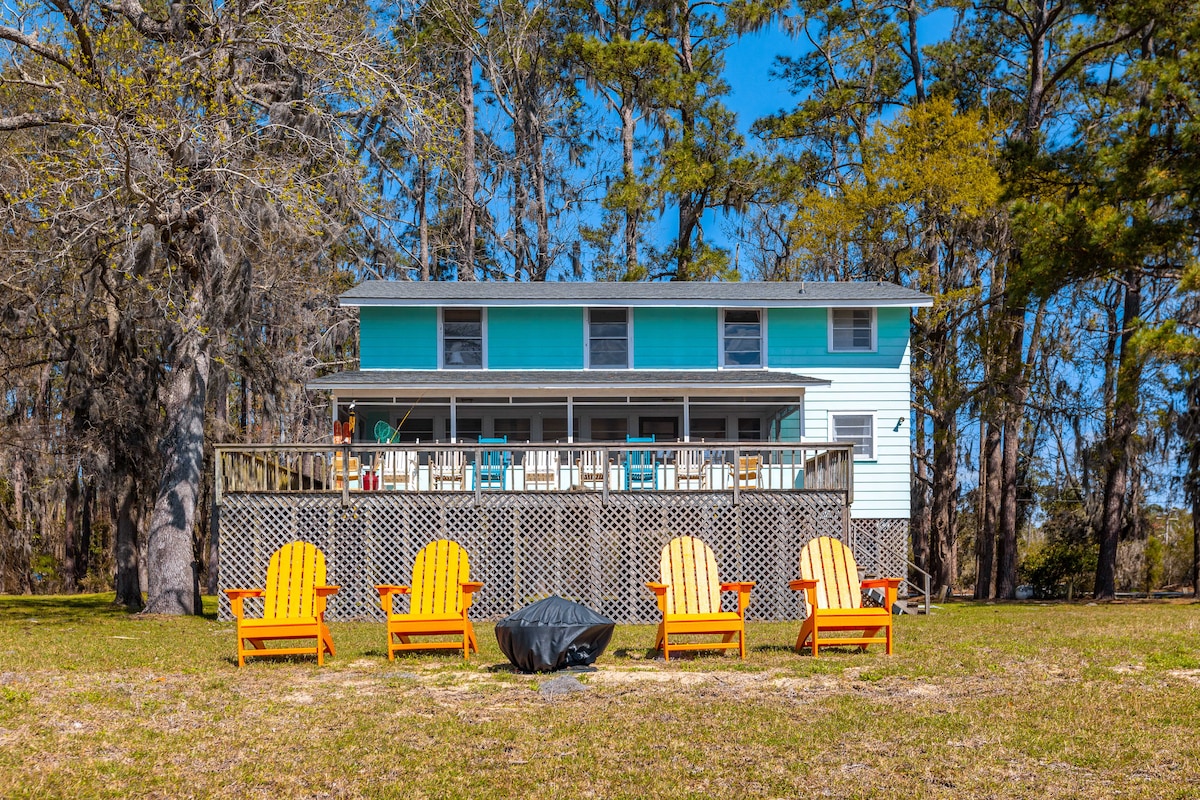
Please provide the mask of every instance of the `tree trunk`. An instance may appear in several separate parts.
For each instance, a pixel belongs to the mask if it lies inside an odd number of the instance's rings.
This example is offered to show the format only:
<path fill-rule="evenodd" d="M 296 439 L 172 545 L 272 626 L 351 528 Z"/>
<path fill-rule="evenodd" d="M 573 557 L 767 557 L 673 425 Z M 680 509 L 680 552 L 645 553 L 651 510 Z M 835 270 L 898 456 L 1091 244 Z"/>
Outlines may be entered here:
<path fill-rule="evenodd" d="M 1141 313 L 1141 273 L 1132 269 L 1125 277 L 1125 290 L 1118 369 L 1116 379 L 1111 435 L 1105 446 L 1105 474 L 1099 535 L 1099 548 L 1094 596 L 1099 600 L 1114 599 L 1116 590 L 1115 578 L 1118 541 L 1126 515 L 1126 495 L 1132 446 L 1138 420 L 1138 399 L 1143 359 L 1133 352 L 1130 343 L 1137 320 Z"/>
<path fill-rule="evenodd" d="M 66 488 L 64 507 L 64 551 L 62 567 L 62 590 L 66 593 L 73 593 L 77 591 L 77 575 L 79 552 L 79 521 L 82 493 L 79 476 L 76 472 L 72 472 Z"/>
<path fill-rule="evenodd" d="M 1002 429 L 998 522 L 996 596 L 1002 599 L 1014 599 L 1017 582 L 1018 555 L 1017 551 L 1018 533 L 1018 464 L 1021 422 L 1024 410 L 1023 353 L 1026 311 L 1024 305 L 1009 305 L 1004 309 L 1001 330 L 1008 334 L 1004 359 L 1006 378 L 1003 385 L 1006 396 L 997 399 Z"/>
<path fill-rule="evenodd" d="M 921 569 L 929 571 L 928 553 L 929 549 L 930 511 L 928 500 L 929 486 L 931 481 L 928 471 L 928 465 L 925 424 L 926 414 L 919 407 L 914 414 L 914 442 L 915 468 L 911 488 L 912 505 L 911 524 L 911 544 L 914 563 Z"/>
<path fill-rule="evenodd" d="M 477 180 L 475 142 L 475 115 L 473 73 L 474 59 L 469 47 L 464 46 L 460 58 L 459 90 L 463 116 L 462 141 L 461 208 L 460 230 L 459 234 L 461 255 L 457 278 L 461 281 L 475 281 L 475 229 Z"/>
<path fill-rule="evenodd" d="M 197 600 L 194 591 L 196 578 L 193 534 L 203 468 L 204 422 L 205 403 L 210 367 L 210 359 L 203 333 L 195 327 L 185 332 L 176 353 L 165 402 L 166 428 L 163 446 L 164 466 L 158 494 L 153 509 L 147 541 L 148 613 L 181 615 L 195 613 Z"/>
<path fill-rule="evenodd" d="M 979 500 L 977 506 L 977 541 L 978 573 L 976 579 L 975 599 L 988 599 L 994 596 L 994 588 L 997 512 L 1000 488 L 1001 456 L 1000 430 L 990 419 L 981 422 L 982 434 L 981 439 Z"/>
<path fill-rule="evenodd" d="M 418 179 L 417 184 L 417 204 L 419 237 L 420 281 L 430 281 L 430 269 L 429 227 L 427 204 L 428 198 L 428 169 L 423 156 L 418 159 L 417 166 Z"/>
<path fill-rule="evenodd" d="M 632 103 L 624 102 L 620 109 L 620 115 L 622 123 L 622 149 L 623 179 L 627 186 L 632 184 L 634 177 L 634 157 L 635 119 Z M 635 208 L 629 207 L 628 192 L 625 211 L 624 242 L 625 276 L 633 275 L 638 269 L 637 234 L 641 207 Z"/>
<path fill-rule="evenodd" d="M 95 478 L 89 480 L 85 479 L 82 502 L 79 544 L 79 551 L 76 563 L 75 579 L 77 585 L 83 585 L 90 571 L 90 559 L 92 543 L 92 533 L 96 492 Z"/>
<path fill-rule="evenodd" d="M 943 420 L 934 418 L 933 454 L 930 544 L 929 551 L 929 571 L 932 576 L 932 591 L 939 596 L 954 590 L 954 540 L 955 536 L 954 509 L 957 492 L 957 440 L 955 419 Z"/>
<path fill-rule="evenodd" d="M 111 500 L 111 516 L 115 523 L 116 591 L 116 602 L 133 611 L 140 611 L 143 606 L 139 566 L 140 560 L 138 541 L 138 533 L 141 511 L 136 479 L 124 469 L 119 469 L 114 472 Z"/>
<path fill-rule="evenodd" d="M 163 462 L 162 475 L 150 522 L 147 540 L 147 613 L 179 615 L 196 613 L 198 606 L 198 573 L 193 541 L 204 465 L 205 414 L 211 367 L 211 341 L 206 332 L 213 312 L 212 282 L 224 272 L 224 258 L 214 223 L 206 222 L 194 248 L 195 256 L 201 267 L 201 275 L 194 283 L 188 303 L 181 315 L 164 405 L 165 432 L 162 444 Z"/>

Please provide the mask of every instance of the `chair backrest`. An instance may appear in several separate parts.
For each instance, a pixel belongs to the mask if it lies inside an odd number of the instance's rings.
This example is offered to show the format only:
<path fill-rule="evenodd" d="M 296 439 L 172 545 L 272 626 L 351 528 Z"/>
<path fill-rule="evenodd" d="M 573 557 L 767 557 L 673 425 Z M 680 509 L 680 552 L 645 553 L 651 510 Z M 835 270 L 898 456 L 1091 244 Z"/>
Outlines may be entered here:
<path fill-rule="evenodd" d="M 326 564 L 324 554 L 312 544 L 298 541 L 283 546 L 273 554 L 269 562 L 264 595 L 264 619 L 304 618 L 316 616 L 324 611 L 325 599 L 317 597 L 313 587 L 326 583 Z"/>
<path fill-rule="evenodd" d="M 465 463 L 465 457 L 463 451 L 435 451 L 431 459 L 437 472 L 444 475 L 451 474 L 460 474 L 464 471 Z"/>
<path fill-rule="evenodd" d="M 525 452 L 523 459 L 524 476 L 527 488 L 545 488 L 550 489 L 557 488 L 559 468 L 559 452 L 554 450 L 537 450 Z"/>
<path fill-rule="evenodd" d="M 676 468 L 680 473 L 690 475 L 700 475 L 705 465 L 705 456 L 703 451 L 697 450 L 681 450 L 676 451 Z"/>
<path fill-rule="evenodd" d="M 385 482 L 394 483 L 402 478 L 407 483 L 411 483 L 416 471 L 419 459 L 416 451 L 400 450 L 384 451 L 381 460 L 381 477 Z"/>
<path fill-rule="evenodd" d="M 850 549 L 838 540 L 830 537 L 819 537 L 812 540 L 800 551 L 800 578 L 817 580 L 816 597 L 818 608 L 860 608 L 862 603 L 861 589 L 856 562 Z"/>
<path fill-rule="evenodd" d="M 757 488 L 760 479 L 761 465 L 762 460 L 761 456 L 739 456 L 737 467 L 737 480 L 740 488 Z"/>
<path fill-rule="evenodd" d="M 461 614 L 463 609 L 461 583 L 469 580 L 469 567 L 467 553 L 457 542 L 441 539 L 429 543 L 418 552 L 414 564 L 410 589 L 410 614 L 417 616 L 428 616 L 454 614 Z"/>
<path fill-rule="evenodd" d="M 660 581 L 668 586 L 666 594 L 666 614 L 702 614 L 720 612 L 720 584 L 715 556 L 709 546 L 696 537 L 681 536 L 673 539 L 662 549 L 660 559 Z"/>
<path fill-rule="evenodd" d="M 579 466 L 582 472 L 589 475 L 599 475 L 603 470 L 605 465 L 604 452 L 599 450 L 584 450 L 580 452 Z"/>

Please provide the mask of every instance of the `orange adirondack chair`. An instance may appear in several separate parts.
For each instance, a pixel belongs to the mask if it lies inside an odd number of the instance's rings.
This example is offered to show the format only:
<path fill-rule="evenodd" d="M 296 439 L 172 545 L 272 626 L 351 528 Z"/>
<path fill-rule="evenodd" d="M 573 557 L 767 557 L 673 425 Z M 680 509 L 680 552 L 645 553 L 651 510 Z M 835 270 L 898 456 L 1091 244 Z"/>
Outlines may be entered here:
<path fill-rule="evenodd" d="M 475 592 L 482 588 L 483 583 L 470 581 L 467 552 L 454 541 L 436 540 L 423 547 L 417 554 L 413 569 L 411 586 L 397 585 L 376 585 L 387 619 L 387 643 L 389 660 L 394 660 L 396 651 L 425 649 L 462 649 L 464 659 L 468 659 L 470 650 L 478 651 L 477 640 L 468 613 Z M 413 643 L 410 636 L 460 635 L 462 640 Z M 410 611 L 403 614 L 394 612 L 394 600 L 397 595 L 410 595 Z"/>
<path fill-rule="evenodd" d="M 323 617 L 328 596 L 336 593 L 341 587 L 326 585 L 326 564 L 324 555 L 312 544 L 297 541 L 283 546 L 271 556 L 264 589 L 226 589 L 236 621 L 238 660 L 239 667 L 243 666 L 246 657 L 300 654 L 316 654 L 318 665 L 323 665 L 324 652 L 335 655 L 333 640 Z M 263 597 L 264 613 L 261 619 L 245 619 L 243 605 L 246 598 Z M 313 639 L 316 644 L 303 647 L 267 648 L 264 642 L 274 640 L 298 640 Z"/>
<path fill-rule="evenodd" d="M 711 548 L 698 538 L 682 535 L 670 541 L 661 551 L 660 564 L 661 582 L 649 582 L 645 584 L 655 594 L 663 619 L 658 628 L 655 649 L 661 649 L 667 662 L 672 650 L 719 649 L 737 647 L 741 658 L 745 658 L 744 616 L 755 582 L 719 582 L 716 560 Z M 721 642 L 673 642 L 671 636 L 713 633 L 722 636 Z M 721 612 L 720 593 L 726 591 L 738 592 L 738 608 L 736 612 Z"/>
<path fill-rule="evenodd" d="M 870 644 L 885 644 L 887 655 L 893 653 L 893 620 L 891 609 L 896 600 L 900 578 L 882 578 L 859 581 L 856 562 L 849 548 L 839 541 L 829 537 L 818 537 L 807 544 L 800 553 L 800 579 L 789 582 L 791 590 L 806 592 L 808 615 L 801 628 L 795 648 L 799 653 L 810 638 L 813 658 L 817 657 L 820 646 L 858 645 L 864 652 Z M 885 594 L 884 607 L 862 607 L 862 590 L 881 587 Z M 861 637 L 825 637 L 825 632 L 861 631 Z"/>

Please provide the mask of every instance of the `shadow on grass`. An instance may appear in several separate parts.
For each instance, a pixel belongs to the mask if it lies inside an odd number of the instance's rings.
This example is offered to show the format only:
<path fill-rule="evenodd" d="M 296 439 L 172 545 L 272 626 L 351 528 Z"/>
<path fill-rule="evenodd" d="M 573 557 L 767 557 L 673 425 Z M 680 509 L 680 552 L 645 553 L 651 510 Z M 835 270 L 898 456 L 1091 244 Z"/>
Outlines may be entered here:
<path fill-rule="evenodd" d="M 0 597 L 0 623 L 10 624 L 31 621 L 60 624 L 89 623 L 102 619 L 117 620 L 128 620 L 134 617 L 124 606 L 115 604 L 113 593 L 101 594 L 64 596 L 10 596 Z"/>
<path fill-rule="evenodd" d="M 748 646 L 748 650 L 752 652 L 770 654 L 786 654 L 795 652 L 794 647 L 790 645 L 769 644 L 756 645 Z"/>
<path fill-rule="evenodd" d="M 0 624 L 13 624 L 34 620 L 40 623 L 72 624 L 93 623 L 101 620 L 120 621 L 170 618 L 159 615 L 143 617 L 121 605 L 117 604 L 113 593 L 64 595 L 0 596 Z M 216 621 L 218 614 L 217 597 L 205 595 L 202 599 L 202 613 L 196 616 L 211 621 Z"/>
<path fill-rule="evenodd" d="M 639 648 L 619 648 L 612 651 L 613 657 L 631 659 L 637 661 L 662 661 L 659 649 L 649 649 L 643 650 Z"/>

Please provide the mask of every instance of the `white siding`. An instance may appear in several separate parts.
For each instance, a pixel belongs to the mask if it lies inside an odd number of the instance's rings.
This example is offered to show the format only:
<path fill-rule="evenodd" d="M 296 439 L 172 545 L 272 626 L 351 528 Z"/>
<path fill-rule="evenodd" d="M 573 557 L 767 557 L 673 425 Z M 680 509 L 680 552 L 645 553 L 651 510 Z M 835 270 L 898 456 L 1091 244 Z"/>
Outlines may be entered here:
<path fill-rule="evenodd" d="M 852 518 L 908 518 L 910 514 L 910 432 L 911 424 L 909 352 L 907 346 L 899 368 L 840 368 L 818 367 L 801 370 L 805 374 L 830 380 L 830 387 L 810 387 L 805 390 L 805 441 L 831 441 L 832 435 L 829 425 L 829 413 L 873 412 L 875 416 L 875 437 L 876 457 L 870 460 L 856 459 L 854 466 L 855 493 L 851 511 Z"/>

